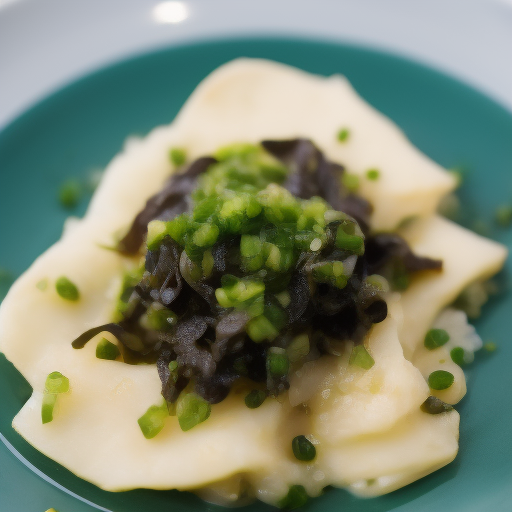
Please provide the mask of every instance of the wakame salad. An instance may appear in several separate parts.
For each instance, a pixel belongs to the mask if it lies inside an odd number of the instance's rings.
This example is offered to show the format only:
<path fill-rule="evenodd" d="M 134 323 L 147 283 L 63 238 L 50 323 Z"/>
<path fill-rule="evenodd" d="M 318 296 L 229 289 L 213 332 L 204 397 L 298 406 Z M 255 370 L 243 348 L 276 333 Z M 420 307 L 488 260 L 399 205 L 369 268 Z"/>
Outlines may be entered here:
<path fill-rule="evenodd" d="M 440 271 L 443 262 L 416 256 L 400 236 L 393 234 L 370 235 L 368 225 L 371 204 L 357 195 L 357 181 L 338 163 L 329 162 L 309 139 L 265 141 L 257 145 L 241 143 L 219 149 L 213 157 L 203 157 L 183 166 L 146 205 L 116 248 L 125 255 L 144 255 L 141 266 L 126 274 L 112 323 L 92 328 L 73 341 L 73 347 L 79 349 L 98 334 L 108 331 L 118 339 L 123 359 L 126 363 L 154 362 L 162 383 L 163 407 L 152 406 L 138 422 L 145 437 L 152 438 L 163 428 L 166 415 L 177 415 L 181 429 L 188 430 L 209 417 L 211 405 L 223 400 L 235 384 L 242 382 L 251 389 L 244 398 L 248 408 L 259 407 L 267 397 L 276 397 L 289 387 L 289 370 L 327 354 L 336 354 L 345 341 L 356 341 L 349 362 L 363 369 L 372 368 L 374 361 L 362 342 L 369 328 L 387 317 L 387 304 L 382 295 L 392 289 L 406 289 L 410 274 L 422 271 Z M 100 340 L 97 350 L 118 355 L 111 342 Z M 176 147 L 169 154 L 176 159 Z"/>

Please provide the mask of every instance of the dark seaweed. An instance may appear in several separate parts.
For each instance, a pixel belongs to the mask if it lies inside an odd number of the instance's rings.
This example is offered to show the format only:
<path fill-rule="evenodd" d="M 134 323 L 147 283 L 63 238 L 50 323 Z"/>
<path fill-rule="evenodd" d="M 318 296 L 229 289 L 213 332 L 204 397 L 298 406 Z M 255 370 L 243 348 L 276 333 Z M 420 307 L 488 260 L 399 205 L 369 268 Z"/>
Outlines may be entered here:
<path fill-rule="evenodd" d="M 309 139 L 295 139 L 291 140 L 273 141 L 267 140 L 262 142 L 263 147 L 291 169 L 289 176 L 284 185 L 293 195 L 304 199 L 308 199 L 314 196 L 322 197 L 336 210 L 345 212 L 356 220 L 365 232 L 367 229 L 372 208 L 369 202 L 362 198 L 349 192 L 342 184 L 342 176 L 345 171 L 344 167 L 336 163 L 328 162 L 321 151 Z"/>
<path fill-rule="evenodd" d="M 246 312 L 221 308 L 215 298 L 215 289 L 220 286 L 222 276 L 228 274 L 243 277 L 238 262 L 233 262 L 232 253 L 240 245 L 240 236 L 221 239 L 212 247 L 213 269 L 209 278 L 194 278 L 194 264 L 180 245 L 167 236 L 157 249 L 146 252 L 144 275 L 136 285 L 123 290 L 122 298 L 128 306 L 121 321 L 100 326 L 86 331 L 73 342 L 73 348 L 81 348 L 91 339 L 102 332 L 110 332 L 120 341 L 125 362 L 155 362 L 162 385 L 162 394 L 169 403 L 175 402 L 180 392 L 192 383 L 195 391 L 211 403 L 217 403 L 226 397 L 234 382 L 242 378 L 266 384 L 266 394 L 275 396 L 289 387 L 287 376 L 270 376 L 266 368 L 267 353 L 270 346 L 286 348 L 297 334 L 308 333 L 312 358 L 327 353 L 336 353 L 340 344 L 347 340 L 361 342 L 369 329 L 387 317 L 387 306 L 379 289 L 366 283 L 366 278 L 372 274 L 388 274 L 398 268 L 407 274 L 427 270 L 440 270 L 443 262 L 416 256 L 400 236 L 389 234 L 370 235 L 367 224 L 372 210 L 367 201 L 347 191 L 342 184 L 343 166 L 329 162 L 310 140 L 303 139 L 280 141 L 263 141 L 263 147 L 289 167 L 289 176 L 284 186 L 296 196 L 306 199 L 316 196 L 322 197 L 335 209 L 347 213 L 359 223 L 366 235 L 366 252 L 359 257 L 346 286 L 341 289 L 314 278 L 314 267 L 329 261 L 340 261 L 351 255 L 336 248 L 334 242 L 339 221 L 331 223 L 326 231 L 329 240 L 320 252 L 305 251 L 301 254 L 289 280 L 283 283 L 280 275 L 268 270 L 263 278 L 267 290 L 287 288 L 290 302 L 283 308 L 272 296 L 264 298 L 269 311 L 280 312 L 274 323 L 282 322 L 279 334 L 272 343 L 254 343 L 245 332 L 250 319 Z M 167 181 L 161 192 L 150 198 L 133 222 L 128 233 L 119 244 L 119 251 L 131 255 L 140 253 L 149 221 L 156 219 L 168 220 L 190 208 L 190 195 L 196 184 L 197 177 L 216 161 L 210 156 L 194 161 L 186 170 Z M 156 331 L 144 328 L 141 319 L 151 308 L 172 310 L 178 317 L 177 325 L 169 331 Z M 176 367 L 171 371 L 168 364 L 173 361 Z"/>
<path fill-rule="evenodd" d="M 197 177 L 201 174 L 212 164 L 217 161 L 211 157 L 204 157 L 196 160 L 191 164 L 182 172 L 174 175 L 166 181 L 161 191 L 149 199 L 144 208 L 135 218 L 128 232 L 118 244 L 117 248 L 121 253 L 134 255 L 138 253 L 146 235 L 148 223 L 152 220 L 158 219 L 163 220 L 169 220 L 182 213 L 190 209 L 190 195 L 196 184 Z"/>

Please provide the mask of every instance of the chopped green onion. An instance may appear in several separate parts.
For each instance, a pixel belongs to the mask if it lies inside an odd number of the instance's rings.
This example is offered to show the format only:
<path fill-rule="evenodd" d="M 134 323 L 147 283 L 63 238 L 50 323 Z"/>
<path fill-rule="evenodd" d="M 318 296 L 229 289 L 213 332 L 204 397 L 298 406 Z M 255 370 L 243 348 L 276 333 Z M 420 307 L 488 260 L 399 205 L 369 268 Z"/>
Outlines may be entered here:
<path fill-rule="evenodd" d="M 495 214 L 495 219 L 498 224 L 502 227 L 509 227 L 512 223 L 512 205 L 501 205 L 496 209 Z"/>
<path fill-rule="evenodd" d="M 48 374 L 45 384 L 45 391 L 54 394 L 65 393 L 69 391 L 69 379 L 57 371 Z"/>
<path fill-rule="evenodd" d="M 349 192 L 353 194 L 357 192 L 359 188 L 359 177 L 355 174 L 353 174 L 346 172 L 342 175 L 342 183 L 344 186 Z"/>
<path fill-rule="evenodd" d="M 484 350 L 491 353 L 497 350 L 497 345 L 495 342 L 489 341 L 491 342 L 486 342 L 483 346 Z"/>
<path fill-rule="evenodd" d="M 59 201 L 62 206 L 67 209 L 71 209 L 75 207 L 78 203 L 80 199 L 81 193 L 81 186 L 79 182 L 75 180 L 68 180 L 61 185 L 58 194 Z"/>
<path fill-rule="evenodd" d="M 171 162 L 174 166 L 179 166 L 183 165 L 186 161 L 187 155 L 186 156 L 186 151 L 182 148 L 172 148 L 169 152 L 169 158 Z"/>
<path fill-rule="evenodd" d="M 339 130 L 337 134 L 337 139 L 339 142 L 343 142 L 347 141 L 350 135 L 350 131 L 346 128 L 343 128 Z"/>
<path fill-rule="evenodd" d="M 45 424 L 51 422 L 53 419 L 53 412 L 57 399 L 58 394 L 69 392 L 69 379 L 57 371 L 48 374 L 45 384 L 45 390 L 43 396 L 41 413 L 42 423 Z"/>
<path fill-rule="evenodd" d="M 219 233 L 219 228 L 215 224 L 205 223 L 194 233 L 193 238 L 193 243 L 200 247 L 210 247 L 214 245 L 218 237 Z"/>
<path fill-rule="evenodd" d="M 266 393 L 262 390 L 253 390 L 247 394 L 245 398 L 245 403 L 248 408 L 253 409 L 258 408 L 263 403 L 266 398 Z"/>
<path fill-rule="evenodd" d="M 267 352 L 267 370 L 272 376 L 276 377 L 287 376 L 289 369 L 289 360 L 283 350 L 273 347 Z"/>
<path fill-rule="evenodd" d="M 372 368 L 375 363 L 374 359 L 363 345 L 357 345 L 353 347 L 350 357 L 349 362 L 350 365 L 359 367 L 366 370 Z"/>
<path fill-rule="evenodd" d="M 370 169 L 366 172 L 366 176 L 368 180 L 375 181 L 379 179 L 380 175 L 380 171 L 377 169 Z"/>
<path fill-rule="evenodd" d="M 60 297 L 66 300 L 73 301 L 77 301 L 79 298 L 79 292 L 77 286 L 66 277 L 62 276 L 57 279 L 56 284 L 56 291 Z"/>
<path fill-rule="evenodd" d="M 240 251 L 242 256 L 248 258 L 253 257 L 259 255 L 262 249 L 261 239 L 257 236 L 247 235 L 242 235 L 240 245 Z"/>
<path fill-rule="evenodd" d="M 295 437 L 292 441 L 292 448 L 295 458 L 301 461 L 309 461 L 313 460 L 316 456 L 316 448 L 304 435 L 300 435 Z"/>
<path fill-rule="evenodd" d="M 57 398 L 57 394 L 49 393 L 45 392 L 43 396 L 41 413 L 42 423 L 45 424 L 51 422 L 53 419 L 53 413 L 54 407 L 56 403 Z"/>
<path fill-rule="evenodd" d="M 180 427 L 183 431 L 187 431 L 206 420 L 210 416 L 211 410 L 211 405 L 201 397 L 195 393 L 191 392 L 192 393 L 181 393 L 177 401 L 176 412 Z"/>
<path fill-rule="evenodd" d="M 276 338 L 279 332 L 275 327 L 270 321 L 270 320 L 263 315 L 259 315 L 251 320 L 247 325 L 246 328 L 247 333 L 251 339 L 257 343 L 261 342 L 265 340 L 272 340 Z"/>
<path fill-rule="evenodd" d="M 449 388 L 453 384 L 454 380 L 454 376 L 450 372 L 442 370 L 438 370 L 431 373 L 428 378 L 428 383 L 430 388 L 436 390 L 444 390 Z"/>
<path fill-rule="evenodd" d="M 454 362 L 460 366 L 462 366 L 465 364 L 464 359 L 465 350 L 461 347 L 455 347 L 450 351 L 450 355 L 453 362 Z"/>
<path fill-rule="evenodd" d="M 287 494 L 277 504 L 279 508 L 286 510 L 293 510 L 303 506 L 308 502 L 309 497 L 305 489 L 302 485 L 291 485 Z"/>
<path fill-rule="evenodd" d="M 346 233 L 344 226 L 340 225 L 338 228 L 336 236 L 336 247 L 345 250 L 352 252 L 355 254 L 360 255 L 364 254 L 364 238 L 361 236 Z"/>
<path fill-rule="evenodd" d="M 157 249 L 164 238 L 167 234 L 167 224 L 160 220 L 153 220 L 148 224 L 147 241 L 146 243 L 148 250 L 152 251 Z"/>
<path fill-rule="evenodd" d="M 214 265 L 214 259 L 211 250 L 208 250 L 204 253 L 201 265 L 203 277 L 207 278 L 210 277 L 213 271 Z"/>
<path fill-rule="evenodd" d="M 293 339 L 287 348 L 286 352 L 290 362 L 296 362 L 300 360 L 308 355 L 310 351 L 310 345 L 309 338 L 308 334 L 304 333 L 297 336 Z"/>
<path fill-rule="evenodd" d="M 446 330 L 442 329 L 430 329 L 427 333 L 424 339 L 424 346 L 429 350 L 433 350 L 444 345 L 449 341 L 450 337 Z"/>
<path fill-rule="evenodd" d="M 98 343 L 96 350 L 96 356 L 98 359 L 111 360 L 115 360 L 120 354 L 119 348 L 116 345 L 105 338 L 102 338 Z"/>
<path fill-rule="evenodd" d="M 275 297 L 281 305 L 283 308 L 287 308 L 291 301 L 290 293 L 286 290 L 284 291 L 279 293 L 275 295 Z"/>
<path fill-rule="evenodd" d="M 158 303 L 153 303 L 148 309 L 146 314 L 141 318 L 140 322 L 142 326 L 148 329 L 167 332 L 173 329 L 177 322 L 178 318 L 174 312 L 162 306 Z"/>
<path fill-rule="evenodd" d="M 453 410 L 453 406 L 444 402 L 438 398 L 434 396 L 429 396 L 425 401 L 420 407 L 421 410 L 429 414 L 438 414 L 446 412 Z"/>
<path fill-rule="evenodd" d="M 169 414 L 165 400 L 161 406 L 150 406 L 144 414 L 137 420 L 140 428 L 145 438 L 148 439 L 154 438 L 163 428 L 165 423 L 165 419 L 169 416 Z"/>

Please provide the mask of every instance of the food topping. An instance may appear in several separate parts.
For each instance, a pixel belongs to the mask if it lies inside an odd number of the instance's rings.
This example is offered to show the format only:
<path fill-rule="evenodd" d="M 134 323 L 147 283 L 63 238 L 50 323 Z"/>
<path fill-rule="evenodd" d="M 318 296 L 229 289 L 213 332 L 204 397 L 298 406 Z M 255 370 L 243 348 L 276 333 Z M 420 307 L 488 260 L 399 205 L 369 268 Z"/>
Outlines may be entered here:
<path fill-rule="evenodd" d="M 43 396 L 41 414 L 42 422 L 43 424 L 51 422 L 53 419 L 53 413 L 58 394 L 69 392 L 69 379 L 57 371 L 56 371 L 49 374 L 45 383 L 45 390 Z"/>
<path fill-rule="evenodd" d="M 387 318 L 386 291 L 397 282 L 405 289 L 413 272 L 441 268 L 441 262 L 415 256 L 401 237 L 390 234 L 371 235 L 368 225 L 371 206 L 345 185 L 347 174 L 341 165 L 329 162 L 309 139 L 264 142 L 260 145 L 238 144 L 221 149 L 212 157 L 199 158 L 172 178 L 147 203 L 119 244 L 119 251 L 129 255 L 144 255 L 144 265 L 126 274 L 113 322 L 87 331 L 72 343 L 78 349 L 99 333 L 108 331 L 119 340 L 124 362 L 155 362 L 162 384 L 162 393 L 168 404 L 174 404 L 181 429 L 187 430 L 208 418 L 211 404 L 224 400 L 235 381 L 259 383 L 244 399 L 248 408 L 258 408 L 268 396 L 276 396 L 289 387 L 288 376 L 291 369 L 329 353 L 339 353 L 340 345 L 349 340 L 356 343 L 349 362 L 367 371 L 376 362 L 361 343 L 368 329 Z M 139 420 L 143 432 L 153 425 L 160 416 L 151 410 Z"/>

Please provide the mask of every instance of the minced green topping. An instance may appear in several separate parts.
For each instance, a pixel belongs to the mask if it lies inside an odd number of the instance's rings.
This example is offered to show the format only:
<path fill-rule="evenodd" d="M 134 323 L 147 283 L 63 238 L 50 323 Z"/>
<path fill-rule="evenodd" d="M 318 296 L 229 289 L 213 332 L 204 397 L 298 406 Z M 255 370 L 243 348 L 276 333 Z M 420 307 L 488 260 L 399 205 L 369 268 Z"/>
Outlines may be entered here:
<path fill-rule="evenodd" d="M 245 403 L 248 408 L 253 409 L 257 408 L 262 405 L 268 395 L 262 390 L 253 390 L 247 394 L 245 398 Z"/>
<path fill-rule="evenodd" d="M 167 403 L 164 401 L 162 405 L 158 406 L 150 406 L 146 412 L 138 420 L 139 426 L 145 438 L 148 439 L 154 438 L 164 427 L 166 418 L 170 415 L 167 407 Z"/>
<path fill-rule="evenodd" d="M 495 211 L 495 219 L 498 225 L 502 227 L 508 227 L 512 225 L 512 205 L 500 205 Z"/>
<path fill-rule="evenodd" d="M 115 360 L 120 354 L 119 348 L 114 344 L 105 338 L 102 338 L 98 343 L 96 350 L 96 357 L 100 359 L 109 360 Z"/>
<path fill-rule="evenodd" d="M 303 506 L 309 501 L 309 497 L 305 489 L 302 485 L 291 485 L 287 494 L 278 503 L 278 507 L 285 510 L 293 510 Z"/>
<path fill-rule="evenodd" d="M 58 193 L 58 198 L 60 203 L 64 208 L 69 209 L 76 207 L 81 197 L 82 191 L 82 187 L 80 183 L 76 180 L 68 180 L 63 183 L 60 187 Z"/>
<path fill-rule="evenodd" d="M 374 359 L 363 345 L 357 345 L 353 347 L 350 357 L 349 362 L 350 365 L 357 366 L 363 369 L 367 370 L 373 367 L 375 363 Z"/>
<path fill-rule="evenodd" d="M 45 383 L 45 390 L 43 395 L 41 415 L 43 424 L 50 423 L 53 419 L 53 413 L 58 394 L 69 392 L 69 379 L 59 372 L 56 371 L 49 374 Z"/>
<path fill-rule="evenodd" d="M 297 460 L 304 461 L 312 461 L 316 456 L 316 448 L 304 435 L 300 435 L 295 437 L 292 441 L 292 450 L 294 455 Z"/>
<path fill-rule="evenodd" d="M 489 341 L 490 342 L 486 342 L 483 346 L 484 350 L 491 353 L 491 352 L 495 352 L 497 349 L 497 345 L 495 342 Z"/>
<path fill-rule="evenodd" d="M 451 360 L 460 366 L 462 366 L 465 364 L 464 359 L 465 350 L 461 347 L 454 347 L 450 352 Z"/>
<path fill-rule="evenodd" d="M 177 166 L 181 166 L 186 162 L 187 156 L 185 149 L 181 148 L 171 148 L 169 152 L 169 159 L 173 165 Z"/>
<path fill-rule="evenodd" d="M 439 414 L 453 410 L 453 406 L 444 402 L 438 398 L 434 396 L 429 396 L 425 401 L 420 407 L 421 410 L 429 414 Z"/>
<path fill-rule="evenodd" d="M 376 181 L 380 178 L 380 171 L 377 169 L 369 169 L 366 173 L 367 180 Z"/>
<path fill-rule="evenodd" d="M 76 285 L 65 276 L 60 276 L 57 280 L 55 284 L 56 290 L 59 296 L 64 299 L 70 301 L 78 301 L 80 296 L 79 291 Z"/>
<path fill-rule="evenodd" d="M 194 206 L 191 213 L 185 213 L 168 222 L 153 221 L 148 225 L 147 248 L 153 251 L 167 235 L 184 247 L 197 279 L 207 278 L 213 265 L 213 258 L 209 249 L 221 240 L 238 235 L 240 239 L 237 256 L 242 278 L 227 274 L 222 277 L 221 286 L 215 290 L 215 296 L 220 306 L 246 311 L 252 319 L 247 326 L 247 333 L 255 341 L 273 340 L 286 322 L 281 308 L 263 304 L 270 291 L 281 292 L 288 283 L 303 251 L 320 252 L 329 241 L 328 224 L 336 221 L 335 248 L 357 255 L 364 254 L 364 236 L 356 222 L 344 213 L 332 210 L 323 199 L 316 197 L 306 200 L 295 197 L 278 184 L 284 181 L 288 172 L 285 166 L 258 146 L 240 144 L 222 149 L 215 155 L 218 162 L 200 177 L 198 186 L 192 195 Z M 346 286 L 351 270 L 344 267 L 342 260 L 317 263 L 312 270 L 316 281 L 328 283 L 341 289 Z"/>
<path fill-rule="evenodd" d="M 433 350 L 444 345 L 449 341 L 450 337 L 446 330 L 442 329 L 430 329 L 427 333 L 424 340 L 424 346 L 429 350 Z"/>
<path fill-rule="evenodd" d="M 187 431 L 208 419 L 211 412 L 211 405 L 206 400 L 195 393 L 182 393 L 179 397 L 176 406 L 176 414 L 180 426 L 183 431 Z"/>
<path fill-rule="evenodd" d="M 350 132 L 348 128 L 343 128 L 339 130 L 337 134 L 337 140 L 340 142 L 344 142 L 348 140 L 350 136 Z"/>
<path fill-rule="evenodd" d="M 347 172 L 345 172 L 342 177 L 342 182 L 345 187 L 352 193 L 356 193 L 358 191 L 359 187 L 359 178 L 356 174 L 352 174 Z"/>
<path fill-rule="evenodd" d="M 431 373 L 428 378 L 428 383 L 430 388 L 436 390 L 444 390 L 449 388 L 453 384 L 454 380 L 454 376 L 450 372 L 443 370 L 438 370 Z"/>

